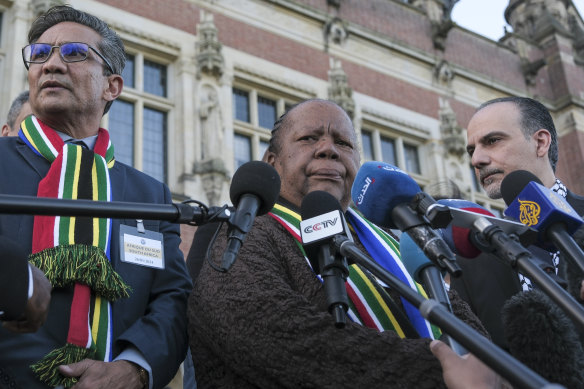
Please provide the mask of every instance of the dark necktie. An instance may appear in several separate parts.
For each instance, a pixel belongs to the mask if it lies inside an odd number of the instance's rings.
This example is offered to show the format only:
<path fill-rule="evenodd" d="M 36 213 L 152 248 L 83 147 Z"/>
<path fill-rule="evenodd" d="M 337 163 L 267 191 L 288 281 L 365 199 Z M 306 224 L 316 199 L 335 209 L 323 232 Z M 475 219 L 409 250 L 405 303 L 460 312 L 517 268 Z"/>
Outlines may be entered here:
<path fill-rule="evenodd" d="M 82 140 L 74 139 L 73 138 L 66 140 L 65 143 L 78 145 L 86 149 L 88 149 L 88 147 L 86 143 Z"/>

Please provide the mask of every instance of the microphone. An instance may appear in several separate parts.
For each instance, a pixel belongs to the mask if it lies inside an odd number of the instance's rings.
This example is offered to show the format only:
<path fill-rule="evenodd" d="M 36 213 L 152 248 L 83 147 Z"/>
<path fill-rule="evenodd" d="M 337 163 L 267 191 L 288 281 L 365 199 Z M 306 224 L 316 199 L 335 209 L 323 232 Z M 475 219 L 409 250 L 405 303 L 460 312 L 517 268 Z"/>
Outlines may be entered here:
<path fill-rule="evenodd" d="M 346 313 L 348 309 L 348 301 L 345 283 L 349 273 L 348 265 L 346 258 L 338 254 L 332 245 L 332 241 L 335 236 L 347 237 L 347 229 L 342 210 L 338 200 L 328 192 L 320 191 L 309 192 L 303 199 L 301 206 L 301 212 L 302 221 L 300 225 L 301 236 L 306 255 L 309 260 L 314 271 L 322 276 L 328 305 L 328 309 L 335 319 L 335 326 L 342 329 L 346 323 Z"/>
<path fill-rule="evenodd" d="M 446 307 L 452 313 L 451 305 L 444 287 L 444 282 L 440 270 L 427 257 L 423 252 L 411 238 L 406 231 L 400 237 L 400 250 L 402 262 L 409 274 L 413 277 L 415 281 L 423 285 L 425 290 L 429 297 L 436 300 Z"/>
<path fill-rule="evenodd" d="M 505 215 L 513 218 L 528 226 L 532 226 L 538 230 L 540 241 L 544 243 L 551 241 L 562 252 L 569 263 L 578 267 L 580 271 L 584 272 L 584 253 L 571 236 L 584 222 L 582 219 L 563 197 L 543 186 L 537 177 L 528 171 L 519 170 L 510 173 L 504 178 L 501 184 L 501 191 L 508 208 L 504 211 Z"/>
<path fill-rule="evenodd" d="M 563 385 L 567 388 L 582 388 L 584 384 L 584 354 L 580 341 L 573 324 L 553 302 L 543 293 L 536 289 L 518 293 L 506 302 L 501 312 L 505 335 L 511 354 L 526 365 L 550 381 Z"/>
<path fill-rule="evenodd" d="M 481 251 L 473 241 L 475 241 L 475 236 L 469 228 L 465 226 L 456 225 L 454 219 L 453 222 L 445 228 L 440 230 L 444 239 L 451 249 L 457 254 L 465 258 L 471 259 L 476 257 L 481 254 Z M 448 207 L 487 216 L 496 217 L 491 212 L 477 204 L 466 200 L 454 199 L 440 199 L 436 203 L 448 206 Z"/>
<path fill-rule="evenodd" d="M 456 277 L 460 276 L 462 270 L 456 263 L 455 256 L 439 234 L 431 228 L 429 222 L 423 215 L 426 210 L 424 208 L 436 203 L 430 196 L 422 192 L 419 186 L 409 175 L 398 168 L 383 162 L 365 162 L 359 170 L 354 181 L 351 192 L 354 203 L 367 219 L 378 225 L 390 228 L 398 228 L 402 231 L 407 232 L 416 244 L 423 250 L 427 257 Z"/>
<path fill-rule="evenodd" d="M 445 333 L 451 334 L 472 353 L 516 387 L 535 388 L 562 388 L 561 386 L 553 385 L 528 368 L 513 357 L 479 334 L 468 325 L 449 312 L 438 301 L 426 299 L 385 269 L 381 265 L 358 249 L 355 244 L 345 237 L 336 234 L 332 239 L 334 247 L 343 255 L 350 257 L 353 262 L 367 269 L 376 277 L 395 290 L 418 309 L 423 317 L 442 328 Z"/>
<path fill-rule="evenodd" d="M 271 210 L 275 203 L 279 194 L 281 184 L 279 175 L 271 165 L 260 161 L 252 161 L 244 164 L 235 171 L 230 188 L 230 198 L 236 209 L 229 221 L 227 246 L 222 258 L 221 271 L 228 271 L 235 261 L 239 250 L 253 224 L 255 217 L 265 214 Z"/>
<path fill-rule="evenodd" d="M 428 297 L 437 301 L 445 307 L 449 312 L 453 312 L 440 270 L 429 260 L 420 248 L 416 245 L 407 232 L 400 236 L 400 250 L 402 262 L 409 274 L 413 277 L 415 281 L 423 285 Z M 449 336 L 444 333 L 444 339 L 458 355 L 462 355 L 468 352 Z"/>
<path fill-rule="evenodd" d="M 474 259 L 482 252 L 490 253 L 492 250 L 477 231 L 472 231 L 472 222 L 478 218 L 484 218 L 492 223 L 497 225 L 503 229 L 506 233 L 518 236 L 519 242 L 531 252 L 532 256 L 531 260 L 539 267 L 547 273 L 555 281 L 562 285 L 563 280 L 556 276 L 555 269 L 551 268 L 549 260 L 549 252 L 532 245 L 537 240 L 537 231 L 520 223 L 508 220 L 497 218 L 486 209 L 475 203 L 466 200 L 454 199 L 442 199 L 437 202 L 448 207 L 453 215 L 453 222 L 446 228 L 440 230 L 445 240 L 449 246 L 456 254 L 468 259 Z"/>

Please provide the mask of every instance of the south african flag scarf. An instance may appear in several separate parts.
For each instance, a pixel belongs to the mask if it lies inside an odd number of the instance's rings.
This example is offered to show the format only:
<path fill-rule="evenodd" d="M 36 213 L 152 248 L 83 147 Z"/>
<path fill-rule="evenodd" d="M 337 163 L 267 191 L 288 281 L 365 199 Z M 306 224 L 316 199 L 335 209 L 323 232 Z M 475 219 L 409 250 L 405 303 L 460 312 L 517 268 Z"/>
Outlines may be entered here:
<path fill-rule="evenodd" d="M 111 301 L 129 296 L 129 288 L 111 266 L 109 256 L 111 233 L 111 220 L 100 218 L 52 216 L 34 216 L 32 251 L 29 260 L 44 272 L 54 288 L 73 288 L 73 297 L 71 306 L 67 342 L 64 346 L 52 351 L 31 367 L 41 380 L 51 386 L 63 385 L 68 388 L 75 384 L 77 379 L 62 376 L 58 371 L 58 366 L 78 362 L 86 358 L 111 362 L 112 326 Z M 66 144 L 56 132 L 32 115 L 22 122 L 19 136 L 36 154 L 45 158 L 51 165 L 47 174 L 38 184 L 37 197 L 69 199 L 88 199 L 98 201 L 111 201 L 111 186 L 109 170 L 114 164 L 113 146 L 105 129 L 100 128 L 93 152 L 75 144 Z"/>
<path fill-rule="evenodd" d="M 349 268 L 349 276 L 345 285 L 349 299 L 349 308 L 347 313 L 351 320 L 362 325 L 382 331 L 391 330 L 397 333 L 401 338 L 413 336 L 403 324 L 403 320 L 398 320 L 396 313 L 391 308 L 391 297 L 368 272 L 356 264 L 352 264 Z M 387 233 L 368 221 L 356 211 L 350 208 L 346 214 L 349 227 L 357 236 L 369 253 L 377 262 L 412 288 L 425 296 L 425 292 L 421 286 L 413 281 L 401 261 L 399 253 L 399 244 Z M 301 218 L 299 214 L 277 202 L 269 214 L 285 228 L 295 239 L 309 266 L 310 262 L 306 256 L 303 248 L 299 229 Z M 417 333 L 413 337 L 439 338 L 440 330 L 425 320 L 417 309 L 401 297 L 403 307 L 410 322 Z"/>

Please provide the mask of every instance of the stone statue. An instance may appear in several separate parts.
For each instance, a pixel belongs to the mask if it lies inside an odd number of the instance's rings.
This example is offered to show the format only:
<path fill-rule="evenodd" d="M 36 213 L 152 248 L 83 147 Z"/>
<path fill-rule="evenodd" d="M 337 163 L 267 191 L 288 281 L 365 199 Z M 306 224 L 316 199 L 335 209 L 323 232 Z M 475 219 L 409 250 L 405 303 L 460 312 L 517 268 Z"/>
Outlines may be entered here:
<path fill-rule="evenodd" d="M 212 158 L 221 156 L 221 147 L 223 143 L 223 135 L 224 131 L 221 110 L 216 90 L 210 86 L 205 86 L 203 90 L 199 111 L 201 126 L 202 143 L 201 152 L 201 160 L 207 160 Z"/>

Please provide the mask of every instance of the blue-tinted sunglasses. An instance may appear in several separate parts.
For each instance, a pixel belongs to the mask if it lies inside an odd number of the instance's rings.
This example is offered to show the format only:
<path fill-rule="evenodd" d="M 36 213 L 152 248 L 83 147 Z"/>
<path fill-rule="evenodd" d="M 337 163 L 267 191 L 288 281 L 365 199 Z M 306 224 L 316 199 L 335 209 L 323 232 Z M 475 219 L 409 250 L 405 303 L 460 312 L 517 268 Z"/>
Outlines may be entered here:
<path fill-rule="evenodd" d="M 109 61 L 93 47 L 85 43 L 77 42 L 69 42 L 61 45 L 55 46 L 45 43 L 35 43 L 25 46 L 22 50 L 23 61 L 27 70 L 28 70 L 31 63 L 39 64 L 44 63 L 49 59 L 54 49 L 59 48 L 60 57 L 61 57 L 63 61 L 68 63 L 85 61 L 87 59 L 89 50 L 93 50 L 105 63 L 113 75 L 115 73 Z"/>

